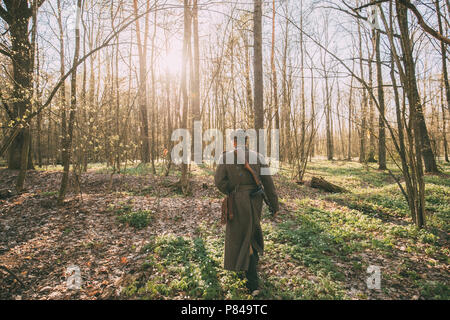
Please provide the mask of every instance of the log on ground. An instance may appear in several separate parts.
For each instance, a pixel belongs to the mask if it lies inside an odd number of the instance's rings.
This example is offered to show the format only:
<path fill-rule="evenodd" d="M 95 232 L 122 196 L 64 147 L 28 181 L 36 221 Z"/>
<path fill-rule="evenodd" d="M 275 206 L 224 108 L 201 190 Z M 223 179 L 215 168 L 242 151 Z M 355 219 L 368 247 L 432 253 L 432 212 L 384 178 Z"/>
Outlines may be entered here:
<path fill-rule="evenodd" d="M 334 193 L 342 193 L 349 192 L 344 188 L 334 184 L 327 181 L 321 177 L 312 177 L 311 180 L 310 187 L 315 188 L 323 190 L 327 192 Z"/>

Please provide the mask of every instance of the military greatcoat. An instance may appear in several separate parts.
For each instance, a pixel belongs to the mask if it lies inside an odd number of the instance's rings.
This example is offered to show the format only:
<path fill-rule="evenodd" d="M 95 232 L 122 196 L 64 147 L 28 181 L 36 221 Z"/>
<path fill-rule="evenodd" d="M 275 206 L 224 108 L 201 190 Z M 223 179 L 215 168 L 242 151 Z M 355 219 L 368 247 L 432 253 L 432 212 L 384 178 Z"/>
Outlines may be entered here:
<path fill-rule="evenodd" d="M 252 191 L 256 190 L 256 184 L 249 171 L 245 169 L 244 164 L 238 164 L 236 152 L 232 151 L 223 154 L 215 173 L 215 184 L 220 191 L 227 195 L 234 193 L 234 216 L 232 220 L 227 222 L 226 228 L 225 245 L 224 268 L 233 271 L 247 271 L 250 259 L 250 247 L 258 252 L 259 256 L 263 254 L 264 246 L 263 235 L 260 222 L 261 218 L 263 199 L 262 194 L 251 196 Z M 278 198 L 271 175 L 261 175 L 261 168 L 267 167 L 264 157 L 260 154 L 245 148 L 245 155 L 246 159 L 252 159 L 251 154 L 256 161 L 255 165 L 249 161 L 251 167 L 262 183 L 272 208 L 277 212 L 279 208 Z"/>

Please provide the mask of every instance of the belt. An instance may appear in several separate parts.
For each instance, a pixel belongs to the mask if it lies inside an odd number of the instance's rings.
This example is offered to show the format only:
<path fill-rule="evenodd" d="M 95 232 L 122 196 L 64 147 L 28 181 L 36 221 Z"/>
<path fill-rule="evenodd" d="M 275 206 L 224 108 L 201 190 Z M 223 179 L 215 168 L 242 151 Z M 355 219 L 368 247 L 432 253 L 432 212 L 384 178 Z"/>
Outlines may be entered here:
<path fill-rule="evenodd" d="M 234 192 L 247 191 L 252 191 L 256 189 L 257 187 L 257 186 L 253 184 L 251 185 L 238 185 L 234 188 Z"/>

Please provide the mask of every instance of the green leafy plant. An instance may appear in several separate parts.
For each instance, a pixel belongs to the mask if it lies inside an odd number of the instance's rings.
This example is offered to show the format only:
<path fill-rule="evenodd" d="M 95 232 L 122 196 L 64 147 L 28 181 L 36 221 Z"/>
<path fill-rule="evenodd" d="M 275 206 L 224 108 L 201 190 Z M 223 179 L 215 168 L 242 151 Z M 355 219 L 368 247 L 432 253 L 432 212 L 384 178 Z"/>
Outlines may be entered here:
<path fill-rule="evenodd" d="M 153 215 L 151 211 L 147 210 L 140 210 L 138 211 L 134 211 L 121 213 L 118 217 L 119 222 L 129 225 L 137 229 L 142 229 L 148 226 L 150 222 Z"/>

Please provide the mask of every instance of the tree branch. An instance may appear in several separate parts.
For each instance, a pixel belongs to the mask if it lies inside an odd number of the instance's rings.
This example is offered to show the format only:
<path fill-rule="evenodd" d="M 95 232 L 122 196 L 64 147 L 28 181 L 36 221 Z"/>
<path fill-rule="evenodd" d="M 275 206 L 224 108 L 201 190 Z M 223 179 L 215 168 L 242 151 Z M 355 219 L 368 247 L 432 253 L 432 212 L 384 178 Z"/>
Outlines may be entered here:
<path fill-rule="evenodd" d="M 432 36 L 448 45 L 450 45 L 450 39 L 444 36 L 437 31 L 432 28 L 427 24 L 418 10 L 410 1 L 411 0 L 397 0 L 398 2 L 399 3 L 403 5 L 410 10 L 411 10 L 416 17 L 418 21 L 418 23 L 422 28 L 423 30 Z"/>
<path fill-rule="evenodd" d="M 0 18 L 1 18 L 6 22 L 7 22 L 9 25 L 11 21 L 11 17 L 7 11 L 0 5 Z"/>
<path fill-rule="evenodd" d="M 344 1 L 341 2 L 347 7 L 347 8 L 351 10 L 351 11 L 346 10 L 338 6 L 323 7 L 323 8 L 327 8 L 339 11 L 347 14 L 357 19 L 359 19 L 363 20 L 367 22 L 368 18 L 363 16 L 358 12 L 361 7 L 355 8 L 353 8 Z M 382 34 L 387 35 L 387 32 L 378 28 L 376 30 L 380 32 Z M 397 34 L 392 35 L 397 38 L 401 37 Z M 384 2 L 388 0 L 381 0 L 379 1 L 375 1 L 378 2 Z M 362 6 L 366 8 L 367 5 Z M 371 3 L 374 4 L 376 3 Z"/>
<path fill-rule="evenodd" d="M 0 90 L 0 101 L 2 104 L 5 110 L 8 115 L 8 118 L 9 116 L 10 120 L 13 120 L 14 118 L 14 116 L 11 110 L 6 102 L 4 101 L 3 96 Z"/>
<path fill-rule="evenodd" d="M 41 7 L 46 0 L 39 0 L 37 3 L 37 8 Z"/>
<path fill-rule="evenodd" d="M 17 281 L 23 286 L 21 287 L 25 287 L 24 283 L 11 271 L 6 267 L 2 265 L 0 265 L 0 270 L 4 270 L 5 271 L 9 274 Z"/>
<path fill-rule="evenodd" d="M 448 45 L 450 45 L 450 39 L 446 37 L 440 33 L 429 26 L 425 21 L 423 17 L 416 7 L 408 0 L 397 0 L 397 5 L 400 4 L 404 5 L 407 8 L 417 17 L 418 23 L 426 33 L 430 34 L 430 35 Z M 356 8 L 353 8 L 344 1 L 343 0 L 344 5 L 351 9 L 351 10 L 355 12 L 355 15 L 351 14 L 353 16 L 357 15 L 360 19 L 368 20 L 362 16 L 357 12 L 363 9 L 372 6 L 378 5 L 387 2 L 391 0 L 376 0 L 360 6 Z M 341 9 L 339 10 L 345 12 L 345 10 Z M 399 37 L 396 34 L 395 37 Z M 349 12 L 346 13 L 350 14 Z"/>
<path fill-rule="evenodd" d="M 360 6 L 356 8 L 353 9 L 356 11 L 358 11 L 367 7 L 374 6 L 372 5 L 377 5 L 382 3 L 390 1 L 391 0 L 378 0 L 371 2 Z"/>
<path fill-rule="evenodd" d="M 2 49 L 0 49 L 0 54 L 2 54 L 10 58 L 12 58 L 11 54 L 8 52 Z"/>

